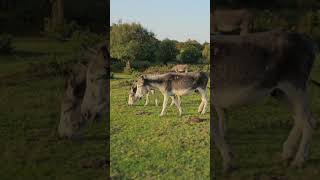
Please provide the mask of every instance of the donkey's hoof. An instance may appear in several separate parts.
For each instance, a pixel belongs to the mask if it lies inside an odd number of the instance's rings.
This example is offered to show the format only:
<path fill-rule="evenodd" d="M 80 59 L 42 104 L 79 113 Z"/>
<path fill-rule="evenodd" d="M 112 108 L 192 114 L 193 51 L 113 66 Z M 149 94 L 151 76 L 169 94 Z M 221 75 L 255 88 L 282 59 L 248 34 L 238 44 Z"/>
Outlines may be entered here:
<path fill-rule="evenodd" d="M 303 160 L 295 160 L 289 165 L 294 168 L 300 168 L 298 169 L 305 167 L 305 161 Z"/>

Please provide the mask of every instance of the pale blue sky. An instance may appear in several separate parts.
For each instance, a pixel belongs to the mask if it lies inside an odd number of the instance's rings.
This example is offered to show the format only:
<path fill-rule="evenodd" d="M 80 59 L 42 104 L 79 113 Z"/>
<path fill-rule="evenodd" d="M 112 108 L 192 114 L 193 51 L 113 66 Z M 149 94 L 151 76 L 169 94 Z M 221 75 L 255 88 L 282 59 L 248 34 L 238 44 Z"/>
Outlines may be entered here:
<path fill-rule="evenodd" d="M 157 38 L 161 40 L 165 38 L 174 39 L 180 41 L 185 41 L 188 39 L 193 39 L 198 41 L 201 43 L 210 41 L 210 0 L 111 0 L 110 5 L 111 24 L 118 22 L 120 19 L 124 22 L 138 22 L 140 23 L 149 30 L 155 33 Z"/>

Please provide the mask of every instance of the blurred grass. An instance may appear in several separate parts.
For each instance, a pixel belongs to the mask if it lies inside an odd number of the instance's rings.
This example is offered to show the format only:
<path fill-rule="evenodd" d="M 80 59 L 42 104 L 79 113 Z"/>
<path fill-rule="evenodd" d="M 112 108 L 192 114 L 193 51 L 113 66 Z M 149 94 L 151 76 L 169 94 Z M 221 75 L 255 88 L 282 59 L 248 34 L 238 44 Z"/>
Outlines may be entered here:
<path fill-rule="evenodd" d="M 97 159 L 104 159 L 106 150 L 105 139 L 106 139 L 105 126 L 103 122 L 91 125 L 83 131 L 84 136 L 82 140 L 74 141 L 58 139 L 56 133 L 60 115 L 60 103 L 63 92 L 63 76 L 35 76 L 31 73 L 27 71 L 31 62 L 37 63 L 49 61 L 53 53 L 58 60 L 70 54 L 72 49 L 72 45 L 67 43 L 61 43 L 39 38 L 17 38 L 14 43 L 15 49 L 15 53 L 10 56 L 0 56 L 0 134 L 1 132 L 0 141 L 0 157 L 1 161 L 0 166 L 0 179 L 76 179 L 106 179 L 106 170 L 102 167 L 86 167 Z"/>

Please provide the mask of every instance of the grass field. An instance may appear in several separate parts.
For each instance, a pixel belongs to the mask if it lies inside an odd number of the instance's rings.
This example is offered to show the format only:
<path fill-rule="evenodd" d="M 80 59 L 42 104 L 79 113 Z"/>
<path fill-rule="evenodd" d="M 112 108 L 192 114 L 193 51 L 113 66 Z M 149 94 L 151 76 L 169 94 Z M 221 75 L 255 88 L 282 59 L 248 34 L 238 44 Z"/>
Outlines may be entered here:
<path fill-rule="evenodd" d="M 83 140 L 77 141 L 61 140 L 57 138 L 56 128 L 58 124 L 60 112 L 60 103 L 63 87 L 63 78 L 58 75 L 40 75 L 29 70 L 33 64 L 44 63 L 57 59 L 64 59 L 72 51 L 72 44 L 56 42 L 38 38 L 24 38 L 15 40 L 16 53 L 9 56 L 0 56 L 0 150 L 0 179 L 106 179 L 106 170 L 99 165 L 99 161 L 104 159 L 106 150 L 105 141 L 106 135 L 104 122 L 93 124 L 85 129 Z M 131 76 L 123 74 L 115 74 L 115 79 L 111 79 L 111 175 L 116 179 L 209 179 L 209 130 L 209 112 L 202 117 L 206 121 L 196 123 L 188 120 L 192 117 L 198 116 L 197 109 L 200 99 L 196 94 L 186 97 L 182 97 L 183 116 L 179 117 L 176 107 L 169 107 L 167 115 L 159 118 L 161 107 L 155 107 L 151 97 L 149 106 L 143 107 L 143 100 L 131 107 L 127 106 L 127 98 Z M 306 168 L 300 170 L 281 167 L 280 161 L 282 144 L 287 137 L 292 124 L 292 118 L 284 105 L 271 98 L 267 98 L 248 107 L 235 108 L 230 111 L 228 126 L 228 139 L 234 150 L 236 162 L 239 168 L 232 176 L 226 177 L 221 174 L 221 161 L 219 153 L 215 149 L 214 154 L 217 179 L 314 179 L 320 179 L 320 133 L 317 129 L 312 143 L 310 157 Z M 320 120 L 320 88 L 312 84 L 309 89 L 309 94 L 312 110 L 316 119 Z M 312 77 L 320 82 L 320 60 L 318 59 L 312 73 Z"/>
<path fill-rule="evenodd" d="M 285 180 L 289 179 L 300 180 L 311 180 L 320 179 L 320 136 L 319 129 L 315 132 L 311 147 L 310 158 L 305 169 L 299 169 L 283 168 L 281 161 L 282 143 L 286 140 L 293 123 L 290 112 L 285 105 L 272 98 L 266 98 L 247 107 L 234 108 L 229 111 L 228 131 L 227 140 L 231 145 L 234 153 L 238 169 L 232 176 L 225 176 L 222 174 L 221 159 L 217 149 L 213 152 L 216 159 L 214 163 L 217 175 L 217 179 L 240 179 L 247 180 L 251 179 L 266 180 L 272 179 Z M 320 115 L 320 87 L 310 83 L 308 93 L 312 111 L 319 125 Z M 320 83 L 320 60 L 318 57 L 312 72 L 311 77 Z"/>
<path fill-rule="evenodd" d="M 0 134 L 1 132 L 0 141 L 0 157 L 1 161 L 0 166 L 0 179 L 4 180 L 21 179 L 106 179 L 106 171 L 98 162 L 104 158 L 106 150 L 105 141 L 106 137 L 105 130 L 105 125 L 103 122 L 95 124 L 85 129 L 83 139 L 78 141 L 62 140 L 57 138 L 57 130 L 60 114 L 60 103 L 63 91 L 63 79 L 61 76 L 49 75 L 45 76 L 32 72 L 32 64 L 46 63 L 54 58 L 60 60 L 64 56 L 68 56 L 71 52 L 72 44 L 66 43 L 61 43 L 39 38 L 23 38 L 15 40 L 14 44 L 16 51 L 13 55 L 7 56 L 0 56 Z"/>
<path fill-rule="evenodd" d="M 181 98 L 183 111 L 183 116 L 179 117 L 177 108 L 173 106 L 168 108 L 167 114 L 163 117 L 159 117 L 161 109 L 161 102 L 159 107 L 156 107 L 151 96 L 149 106 L 144 106 L 144 100 L 142 100 L 135 105 L 130 107 L 127 104 L 130 85 L 128 82 L 133 78 L 123 74 L 115 74 L 115 79 L 111 80 L 111 175 L 113 178 L 130 179 L 209 179 L 209 170 L 210 164 L 209 157 L 210 149 L 209 126 L 210 122 L 209 117 L 209 106 L 208 111 L 205 115 L 198 116 L 197 109 L 200 102 L 200 96 L 196 94 L 185 96 Z M 200 117 L 206 120 L 202 122 L 193 122 L 189 120 L 192 117 Z M 162 103 L 162 96 L 158 91 L 158 96 Z"/>

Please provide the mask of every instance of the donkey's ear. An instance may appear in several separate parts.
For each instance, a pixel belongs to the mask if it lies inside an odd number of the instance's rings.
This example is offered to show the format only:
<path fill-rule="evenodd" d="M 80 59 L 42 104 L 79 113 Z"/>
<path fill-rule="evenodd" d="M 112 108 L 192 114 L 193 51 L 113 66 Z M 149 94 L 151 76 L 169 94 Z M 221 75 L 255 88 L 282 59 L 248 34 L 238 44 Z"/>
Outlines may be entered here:
<path fill-rule="evenodd" d="M 138 77 L 144 80 L 145 78 L 145 76 L 143 75 L 141 75 Z"/>

